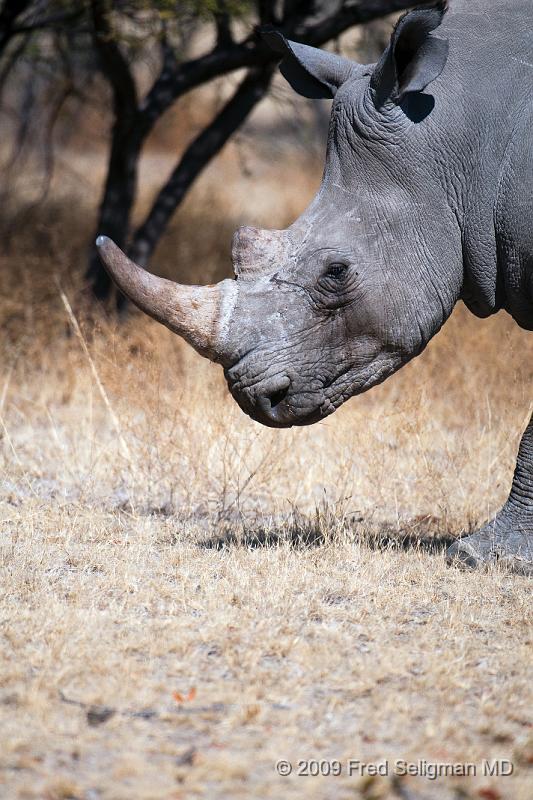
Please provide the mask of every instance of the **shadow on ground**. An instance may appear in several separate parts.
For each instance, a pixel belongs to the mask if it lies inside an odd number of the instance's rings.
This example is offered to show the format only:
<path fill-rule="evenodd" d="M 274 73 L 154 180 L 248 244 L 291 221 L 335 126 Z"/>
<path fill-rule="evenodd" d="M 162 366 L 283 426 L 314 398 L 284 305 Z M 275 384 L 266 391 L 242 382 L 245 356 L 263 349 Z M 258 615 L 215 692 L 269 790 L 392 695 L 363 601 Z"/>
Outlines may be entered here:
<path fill-rule="evenodd" d="M 370 530 L 366 527 L 363 519 L 359 518 L 331 526 L 325 524 L 322 519 L 304 519 L 293 519 L 281 525 L 266 525 L 259 521 L 255 525 L 242 524 L 240 530 L 235 531 L 235 526 L 222 528 L 219 533 L 200 542 L 199 546 L 204 549 L 222 550 L 233 547 L 260 548 L 276 547 L 287 544 L 296 549 L 303 549 L 321 546 L 338 542 L 348 542 L 362 544 L 374 550 L 417 550 L 436 554 L 444 552 L 456 539 L 455 535 L 440 532 L 445 528 L 444 522 L 431 518 L 419 518 L 405 525 L 402 530 L 390 525 L 383 524 L 380 528 Z"/>

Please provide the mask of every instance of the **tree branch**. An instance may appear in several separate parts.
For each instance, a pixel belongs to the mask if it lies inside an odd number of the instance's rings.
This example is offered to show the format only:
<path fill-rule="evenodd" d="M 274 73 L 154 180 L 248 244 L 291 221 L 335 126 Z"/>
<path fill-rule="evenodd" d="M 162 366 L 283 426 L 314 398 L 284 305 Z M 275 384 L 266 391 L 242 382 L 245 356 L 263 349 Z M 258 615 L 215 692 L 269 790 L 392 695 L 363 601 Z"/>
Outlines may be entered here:
<path fill-rule="evenodd" d="M 275 0 L 257 0 L 257 9 L 259 20 L 261 25 L 266 25 L 268 24 L 276 26 L 280 24 L 281 20 L 277 18 L 275 8 Z"/>
<path fill-rule="evenodd" d="M 174 71 L 163 70 L 139 107 L 139 133 L 143 139 L 161 115 L 177 98 L 198 86 L 237 69 L 258 67 L 277 62 L 280 58 L 254 33 L 239 43 L 225 47 L 216 46 L 210 53 L 183 63 Z M 339 35 L 351 26 L 367 22 L 393 12 L 407 9 L 417 4 L 409 0 L 363 0 L 357 3 L 352 0 L 347 0 L 337 12 L 317 23 L 303 22 L 298 14 L 286 20 L 280 25 L 280 29 L 285 35 L 314 46 L 319 46 Z"/>
<path fill-rule="evenodd" d="M 145 220 L 136 232 L 129 252 L 132 258 L 142 265 L 147 263 L 160 237 L 177 207 L 181 202 L 192 183 L 215 155 L 219 152 L 231 136 L 240 126 L 255 106 L 267 93 L 274 69 L 273 65 L 268 65 L 258 69 L 250 70 L 233 95 L 213 120 L 188 147 L 167 182 L 161 190 Z"/>
<path fill-rule="evenodd" d="M 55 27 L 64 23 L 69 23 L 74 21 L 83 15 L 84 8 L 81 8 L 71 12 L 59 13 L 30 22 L 19 25 L 12 28 L 12 35 L 31 32 L 37 30 Z"/>
<path fill-rule="evenodd" d="M 133 120 L 137 107 L 137 94 L 136 85 L 128 63 L 121 51 L 115 39 L 109 17 L 111 9 L 107 0 L 91 0 L 91 6 L 94 28 L 93 35 L 95 46 L 99 55 L 102 70 L 112 89 L 113 95 L 113 101 L 116 123 L 129 125 Z"/>
<path fill-rule="evenodd" d="M 231 20 L 230 15 L 227 9 L 227 4 L 225 0 L 220 0 L 218 7 L 214 14 L 217 37 L 216 42 L 218 48 L 225 48 L 233 44 L 233 38 L 231 28 Z"/>
<path fill-rule="evenodd" d="M 6 0 L 0 11 L 0 54 L 15 33 L 14 29 L 16 20 L 25 12 L 31 0 Z"/>
<path fill-rule="evenodd" d="M 352 26 L 364 24 L 392 13 L 407 10 L 422 3 L 411 0 L 365 0 L 358 2 L 347 0 L 337 12 L 315 24 L 308 24 L 304 19 L 302 23 L 294 25 L 291 32 L 294 37 L 312 46 L 321 46 L 329 40 L 338 36 Z"/>

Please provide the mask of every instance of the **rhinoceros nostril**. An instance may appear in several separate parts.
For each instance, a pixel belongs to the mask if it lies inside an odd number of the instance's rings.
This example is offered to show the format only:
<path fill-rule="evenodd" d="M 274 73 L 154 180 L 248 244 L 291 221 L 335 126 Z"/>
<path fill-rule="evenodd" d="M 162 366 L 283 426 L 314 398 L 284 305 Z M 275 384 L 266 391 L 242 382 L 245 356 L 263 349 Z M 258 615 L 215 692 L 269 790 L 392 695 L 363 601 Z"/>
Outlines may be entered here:
<path fill-rule="evenodd" d="M 270 408 L 273 409 L 283 401 L 287 395 L 290 387 L 290 380 L 287 376 L 278 380 L 264 392 L 264 397 L 270 405 Z"/>
<path fill-rule="evenodd" d="M 275 408 L 286 396 L 288 392 L 288 386 L 285 388 L 277 391 L 271 394 L 268 398 L 270 402 L 271 408 Z"/>

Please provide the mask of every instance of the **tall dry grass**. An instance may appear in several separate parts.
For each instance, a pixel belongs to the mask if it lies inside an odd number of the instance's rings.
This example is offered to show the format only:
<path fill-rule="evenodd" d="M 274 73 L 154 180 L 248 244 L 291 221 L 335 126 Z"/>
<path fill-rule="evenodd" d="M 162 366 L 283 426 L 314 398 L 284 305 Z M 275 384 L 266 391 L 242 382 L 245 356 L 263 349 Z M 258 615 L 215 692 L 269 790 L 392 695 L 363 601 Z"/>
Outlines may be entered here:
<path fill-rule="evenodd" d="M 386 523 L 401 527 L 407 521 L 428 516 L 427 527 L 459 533 L 486 519 L 504 500 L 510 481 L 518 440 L 531 409 L 531 339 L 503 314 L 486 321 L 474 319 L 461 305 L 424 354 L 378 388 L 351 401 L 325 422 L 308 429 L 273 431 L 261 428 L 244 416 L 229 397 L 219 368 L 203 361 L 164 329 L 134 311 L 123 323 L 93 311 L 88 321 L 78 287 L 83 240 L 74 236 L 75 221 L 69 220 L 69 239 L 64 238 L 61 210 L 55 209 L 32 227 L 33 238 L 21 253 L 15 251 L 3 259 L 1 323 L 4 345 L 3 422 L 13 469 L 19 462 L 27 481 L 94 502 L 119 502 L 212 514 L 220 519 L 250 513 L 278 514 L 295 508 L 306 514 L 325 502 L 365 518 L 365 525 Z M 180 220 L 177 251 L 178 273 L 190 280 L 198 262 L 188 256 L 198 223 L 193 213 Z M 218 257 L 223 222 L 212 221 L 211 236 L 202 236 L 203 260 L 217 276 L 227 271 L 227 256 Z M 63 291 L 79 317 L 81 337 L 76 334 L 60 295 Z"/>

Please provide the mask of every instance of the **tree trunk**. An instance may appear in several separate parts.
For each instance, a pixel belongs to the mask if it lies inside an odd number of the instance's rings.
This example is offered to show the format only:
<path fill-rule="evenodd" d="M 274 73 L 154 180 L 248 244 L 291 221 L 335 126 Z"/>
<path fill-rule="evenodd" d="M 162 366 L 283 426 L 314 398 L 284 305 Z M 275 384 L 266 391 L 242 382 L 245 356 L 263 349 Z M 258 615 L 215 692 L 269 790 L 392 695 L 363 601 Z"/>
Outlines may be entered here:
<path fill-rule="evenodd" d="M 124 131 L 116 123 L 113 134 L 106 182 L 98 216 L 96 235 L 106 235 L 113 239 L 121 249 L 125 247 L 129 230 L 131 212 L 135 201 L 139 155 L 141 144 L 136 136 Z M 89 264 L 86 274 L 86 278 L 96 298 L 105 299 L 109 294 L 111 287 L 111 280 L 102 265 L 94 241 L 91 246 Z M 122 304 L 119 298 L 118 305 Z"/>
<path fill-rule="evenodd" d="M 129 64 L 120 49 L 112 23 L 112 0 L 91 0 L 90 5 L 94 27 L 93 32 L 94 44 L 99 57 L 101 70 L 111 86 L 113 97 L 114 122 L 106 182 L 99 212 L 96 235 L 106 235 L 113 239 L 120 247 L 124 247 L 128 233 L 130 217 L 136 194 L 138 162 L 142 141 L 139 131 L 138 102 L 135 80 Z M 86 277 L 96 298 L 103 299 L 109 295 L 112 283 L 100 260 L 93 241 L 91 248 Z M 118 297 L 118 306 L 124 300 Z"/>

